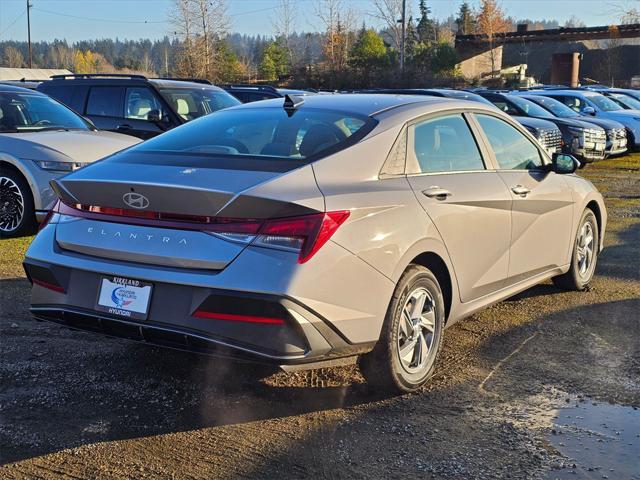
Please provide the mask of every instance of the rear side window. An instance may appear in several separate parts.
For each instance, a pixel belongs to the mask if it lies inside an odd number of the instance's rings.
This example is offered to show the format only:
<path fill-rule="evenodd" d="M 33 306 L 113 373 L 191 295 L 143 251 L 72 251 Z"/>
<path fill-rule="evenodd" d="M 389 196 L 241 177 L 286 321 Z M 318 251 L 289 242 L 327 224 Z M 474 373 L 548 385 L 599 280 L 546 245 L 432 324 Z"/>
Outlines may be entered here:
<path fill-rule="evenodd" d="M 478 114 L 477 119 L 489 141 L 494 153 L 500 169 L 507 170 L 525 170 L 534 169 L 542 166 L 542 160 L 538 148 L 523 134 L 515 128 L 504 121 L 494 117 L 485 115 Z"/>
<path fill-rule="evenodd" d="M 90 89 L 86 111 L 87 115 L 105 116 L 112 117 L 123 117 L 123 106 L 124 88 L 120 87 L 93 87 Z"/>
<path fill-rule="evenodd" d="M 345 113 L 303 108 L 290 116 L 281 108 L 244 109 L 224 110 L 185 125 L 139 145 L 135 151 L 169 153 L 180 155 L 221 156 L 229 158 L 248 157 L 267 160 L 273 158 L 303 161 L 308 158 L 339 150 L 361 139 L 377 123 L 373 119 Z"/>
<path fill-rule="evenodd" d="M 431 173 L 455 171 L 465 171 L 484 170 L 485 168 L 479 149 L 466 121 L 461 114 L 456 114 L 423 121 L 413 126 L 413 151 L 417 164 L 418 172 L 411 171 L 407 173 Z"/>

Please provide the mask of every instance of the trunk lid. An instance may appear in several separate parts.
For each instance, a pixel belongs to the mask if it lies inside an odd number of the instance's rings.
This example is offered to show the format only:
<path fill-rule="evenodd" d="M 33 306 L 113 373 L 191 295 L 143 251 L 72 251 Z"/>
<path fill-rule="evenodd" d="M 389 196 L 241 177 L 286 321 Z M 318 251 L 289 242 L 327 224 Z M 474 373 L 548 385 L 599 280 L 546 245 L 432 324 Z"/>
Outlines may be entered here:
<path fill-rule="evenodd" d="M 84 218 L 66 217 L 56 226 L 56 239 L 61 248 L 75 252 L 117 260 L 175 267 L 219 270 L 225 268 L 247 246 L 206 231 L 208 222 L 221 218 L 246 219 L 262 219 L 295 216 L 324 211 L 324 199 L 318 188 L 310 165 L 299 167 L 291 161 L 289 169 L 268 165 L 269 161 L 259 160 L 269 169 L 238 169 L 222 168 L 225 162 L 206 166 L 189 166 L 176 162 L 168 165 L 128 162 L 113 162 L 109 160 L 96 163 L 52 182 L 54 189 L 63 202 L 69 205 L 79 205 L 126 210 L 123 216 L 92 214 Z M 152 218 L 129 217 L 126 211 L 148 215 L 161 214 L 165 221 Z M 202 222 L 203 229 L 199 230 L 197 222 Z"/>

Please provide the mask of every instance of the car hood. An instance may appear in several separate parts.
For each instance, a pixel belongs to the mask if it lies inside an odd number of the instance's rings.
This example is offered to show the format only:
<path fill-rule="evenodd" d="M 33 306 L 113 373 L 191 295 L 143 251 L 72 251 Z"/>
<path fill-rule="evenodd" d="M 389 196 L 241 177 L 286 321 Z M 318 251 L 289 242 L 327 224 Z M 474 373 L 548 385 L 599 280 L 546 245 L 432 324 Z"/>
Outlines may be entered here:
<path fill-rule="evenodd" d="M 558 128 L 555 123 L 548 120 L 544 120 L 536 118 L 530 117 L 516 116 L 511 117 L 524 126 L 537 129 L 553 130 Z"/>
<path fill-rule="evenodd" d="M 608 119 L 598 118 L 590 116 L 580 116 L 582 117 L 576 117 L 576 119 L 579 118 L 580 121 L 585 122 L 599 126 L 607 130 L 616 129 L 620 129 L 624 128 L 624 125 L 614 120 Z"/>
<path fill-rule="evenodd" d="M 141 141 L 137 138 L 117 133 L 101 131 L 48 131 L 38 132 L 4 133 L 0 134 L 0 151 L 4 151 L 17 158 L 36 160 L 46 159 L 56 161 L 92 162 L 127 148 Z"/>
<path fill-rule="evenodd" d="M 636 110 L 625 110 L 623 111 L 604 112 L 607 118 L 613 119 L 622 122 L 628 122 L 629 120 L 633 120 L 640 123 L 640 111 Z"/>
<path fill-rule="evenodd" d="M 557 117 L 553 118 L 544 118 L 544 120 L 549 121 L 557 125 L 557 126 L 593 129 L 595 125 L 586 121 L 582 119 L 570 118 L 564 118 Z"/>

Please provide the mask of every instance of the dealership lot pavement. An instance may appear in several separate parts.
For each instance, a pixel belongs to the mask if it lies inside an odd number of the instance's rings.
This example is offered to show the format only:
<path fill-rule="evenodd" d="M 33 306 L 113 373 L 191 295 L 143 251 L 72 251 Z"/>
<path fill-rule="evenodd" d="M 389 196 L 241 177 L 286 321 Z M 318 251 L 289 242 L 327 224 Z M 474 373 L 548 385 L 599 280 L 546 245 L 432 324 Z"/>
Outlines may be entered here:
<path fill-rule="evenodd" d="M 640 154 L 589 165 L 583 173 L 603 191 L 610 215 L 606 243 L 591 290 L 583 293 L 559 291 L 548 282 L 459 323 L 445 333 L 445 347 L 436 376 L 420 394 L 387 398 L 367 388 L 355 367 L 288 375 L 267 369 L 115 340 L 32 320 L 27 312 L 29 286 L 20 267 L 20 258 L 30 239 L 5 240 L 0 243 L 0 478 L 238 478 L 344 478 L 619 478 L 640 479 L 640 245 Z"/>

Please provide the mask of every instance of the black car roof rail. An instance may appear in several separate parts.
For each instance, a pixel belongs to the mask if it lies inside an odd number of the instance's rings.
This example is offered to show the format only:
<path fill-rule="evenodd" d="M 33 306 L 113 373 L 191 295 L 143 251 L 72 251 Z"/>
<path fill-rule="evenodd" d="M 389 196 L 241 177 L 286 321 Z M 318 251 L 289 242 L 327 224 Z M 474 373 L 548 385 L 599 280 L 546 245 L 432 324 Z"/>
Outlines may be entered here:
<path fill-rule="evenodd" d="M 158 80 L 179 81 L 183 81 L 203 84 L 212 85 L 214 84 L 210 81 L 206 79 L 201 78 L 177 77 L 154 77 L 149 80 Z"/>
<path fill-rule="evenodd" d="M 94 73 L 88 74 L 82 73 L 84 74 L 64 74 L 54 75 L 49 78 L 54 79 L 61 79 L 59 80 L 70 78 L 126 78 L 140 80 L 147 80 L 147 76 L 136 74 L 130 74 L 108 73 Z"/>
<path fill-rule="evenodd" d="M 270 85 L 245 84 L 224 84 L 219 86 L 223 88 L 249 88 L 266 91 L 278 92 L 277 88 Z"/>

